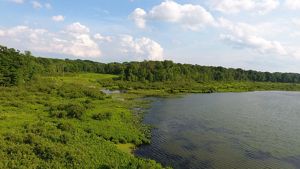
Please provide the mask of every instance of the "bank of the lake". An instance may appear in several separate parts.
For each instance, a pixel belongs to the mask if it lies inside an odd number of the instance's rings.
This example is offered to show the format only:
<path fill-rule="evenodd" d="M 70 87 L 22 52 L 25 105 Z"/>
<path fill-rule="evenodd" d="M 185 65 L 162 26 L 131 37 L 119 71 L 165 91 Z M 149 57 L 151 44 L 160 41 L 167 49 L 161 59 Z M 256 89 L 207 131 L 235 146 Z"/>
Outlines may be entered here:
<path fill-rule="evenodd" d="M 191 92 L 205 93 L 210 92 L 224 92 L 258 90 L 299 90 L 299 85 L 278 83 L 231 82 L 193 83 L 166 82 L 156 83 L 148 83 L 132 82 L 116 80 L 116 75 L 89 73 L 66 73 L 62 76 L 38 76 L 32 81 L 20 86 L 0 87 L 0 159 L 0 168 L 81 168 L 158 168 L 163 168 L 157 158 L 144 158 L 132 155 L 131 151 L 136 147 L 150 143 L 151 139 L 149 126 L 142 123 L 144 117 L 148 116 L 143 110 L 152 109 L 151 104 L 163 98 L 174 99 Z M 143 99 L 155 96 L 154 100 Z M 104 89 L 111 89 L 120 91 L 109 91 Z"/>

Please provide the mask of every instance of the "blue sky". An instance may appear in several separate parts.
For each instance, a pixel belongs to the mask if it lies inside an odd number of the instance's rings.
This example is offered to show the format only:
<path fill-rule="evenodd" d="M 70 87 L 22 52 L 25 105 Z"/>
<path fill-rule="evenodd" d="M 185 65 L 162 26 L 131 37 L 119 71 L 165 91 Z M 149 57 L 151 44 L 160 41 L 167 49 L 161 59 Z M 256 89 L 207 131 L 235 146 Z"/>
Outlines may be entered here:
<path fill-rule="evenodd" d="M 300 0 L 294 0 L 156 0 L 90 0 L 82 1 L 76 0 L 72 1 L 50 0 L 0 0 L 0 21 L 0 44 L 24 50 L 30 50 L 33 54 L 45 57 L 80 59 L 87 59 L 102 62 L 119 62 L 137 60 L 172 60 L 176 62 L 229 67 L 240 67 L 246 69 L 254 69 L 264 71 L 300 72 Z"/>

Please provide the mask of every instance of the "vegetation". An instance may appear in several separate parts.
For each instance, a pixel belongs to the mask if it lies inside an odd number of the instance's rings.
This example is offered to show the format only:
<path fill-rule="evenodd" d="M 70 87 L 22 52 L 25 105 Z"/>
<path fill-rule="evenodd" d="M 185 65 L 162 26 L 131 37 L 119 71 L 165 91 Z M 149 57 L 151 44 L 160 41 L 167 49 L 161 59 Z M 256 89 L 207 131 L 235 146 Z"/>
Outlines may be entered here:
<path fill-rule="evenodd" d="M 144 143 L 149 143 L 149 128 L 140 123 L 141 117 L 132 113 L 132 109 L 138 105 L 143 106 L 145 103 L 141 100 L 131 99 L 137 97 L 133 94 L 124 94 L 106 95 L 100 91 L 100 86 L 95 79 L 100 81 L 114 76 L 109 75 L 89 74 L 66 74 L 65 77 L 41 77 L 29 83 L 25 86 L 11 87 L 0 87 L 0 124 L 1 128 L 0 135 L 0 168 L 113 168 L 161 168 L 161 165 L 151 160 L 146 160 L 135 157 L 128 153 L 132 148 L 133 145 L 137 146 Z M 119 100 L 122 97 L 124 101 Z"/>
<path fill-rule="evenodd" d="M 176 64 L 171 61 L 162 61 L 164 62 L 154 61 L 115 63 L 104 64 L 85 60 L 64 60 L 44 58 L 37 58 L 32 56 L 30 52 L 21 53 L 14 49 L 10 49 L 6 47 L 0 46 L 0 85 L 5 86 L 10 86 L 23 84 L 33 79 L 39 75 L 64 75 L 65 73 L 88 72 L 93 73 L 112 74 L 117 75 L 120 80 L 135 82 L 166 82 L 175 81 L 200 82 L 204 83 L 209 82 L 245 82 L 243 81 L 252 82 L 270 82 L 293 83 L 300 83 L 300 74 L 292 73 L 278 73 L 260 72 L 256 71 L 218 67 L 203 66 L 186 64 Z"/>
<path fill-rule="evenodd" d="M 251 71 L 183 64 L 176 64 L 170 61 L 157 62 L 151 61 L 123 63 L 114 63 L 106 64 L 80 60 L 64 60 L 33 57 L 29 52 L 21 53 L 16 50 L 0 46 L 0 160 L 0 168 L 131 168 L 162 168 L 162 166 L 154 161 L 135 157 L 131 153 L 135 146 L 150 143 L 150 128 L 141 123 L 142 115 L 140 111 L 134 111 L 138 107 L 147 107 L 148 101 L 138 98 L 152 96 L 167 96 L 179 93 L 192 93 L 235 92 L 261 90 L 283 90 L 300 91 L 300 74 L 286 73 L 274 73 Z M 125 93 L 106 94 L 100 91 L 100 88 L 125 90 Z"/>

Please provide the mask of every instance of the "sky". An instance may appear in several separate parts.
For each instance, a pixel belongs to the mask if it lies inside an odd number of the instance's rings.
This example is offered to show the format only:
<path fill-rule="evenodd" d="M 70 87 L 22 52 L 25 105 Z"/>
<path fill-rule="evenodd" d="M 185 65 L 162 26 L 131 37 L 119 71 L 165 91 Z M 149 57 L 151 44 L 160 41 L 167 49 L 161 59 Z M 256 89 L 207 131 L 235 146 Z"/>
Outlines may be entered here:
<path fill-rule="evenodd" d="M 300 0 L 83 0 L 0 0 L 0 44 L 6 46 L 18 49 L 22 51 L 29 50 L 36 56 L 56 58 L 64 58 L 90 60 L 101 62 L 116 62 L 154 60 L 170 60 L 181 63 L 239 68 L 275 72 L 295 72 L 300 73 Z"/>

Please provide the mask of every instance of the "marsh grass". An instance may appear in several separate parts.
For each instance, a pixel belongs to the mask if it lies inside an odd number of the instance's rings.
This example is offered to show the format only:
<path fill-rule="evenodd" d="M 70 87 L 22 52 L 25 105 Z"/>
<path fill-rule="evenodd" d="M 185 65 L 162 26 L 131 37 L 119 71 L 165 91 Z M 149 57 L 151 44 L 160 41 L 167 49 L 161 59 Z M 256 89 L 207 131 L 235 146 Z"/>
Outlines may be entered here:
<path fill-rule="evenodd" d="M 106 95 L 100 91 L 101 87 L 98 81 L 114 78 L 114 75 L 87 74 L 67 74 L 63 76 L 41 77 L 25 86 L 13 87 L 4 87 L 0 88 L 0 156 L 0 168 L 101 168 L 105 167 L 112 168 L 161 168 L 161 165 L 151 160 L 146 160 L 135 157 L 129 153 L 132 147 L 145 143 L 149 143 L 149 132 L 148 127 L 142 125 L 139 117 L 133 115 L 132 108 L 139 105 L 141 102 L 134 99 L 137 95 L 126 94 L 124 96 L 120 94 L 114 97 Z M 122 101 L 115 98 L 122 98 Z M 96 114 L 97 118 L 93 118 Z"/>

